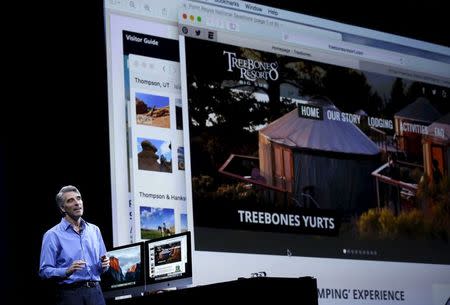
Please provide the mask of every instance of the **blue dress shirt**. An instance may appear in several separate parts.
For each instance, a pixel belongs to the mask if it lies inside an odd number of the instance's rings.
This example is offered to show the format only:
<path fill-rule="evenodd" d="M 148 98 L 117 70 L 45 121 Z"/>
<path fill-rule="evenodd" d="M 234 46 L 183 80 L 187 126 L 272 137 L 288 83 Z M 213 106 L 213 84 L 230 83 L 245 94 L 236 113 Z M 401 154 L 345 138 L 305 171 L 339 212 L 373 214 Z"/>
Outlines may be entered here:
<path fill-rule="evenodd" d="M 107 253 L 100 230 L 96 225 L 87 222 L 81 219 L 81 229 L 80 234 L 76 232 L 68 221 L 62 218 L 61 222 L 50 229 L 44 234 L 43 239 L 40 258 L 40 265 L 39 274 L 41 278 L 54 278 L 59 280 L 60 284 L 69 284 L 80 281 L 100 281 L 100 276 L 103 272 L 101 262 L 101 256 Z M 66 272 L 67 268 L 71 265 L 74 260 L 82 260 L 86 262 L 85 268 L 76 271 L 67 278 Z"/>

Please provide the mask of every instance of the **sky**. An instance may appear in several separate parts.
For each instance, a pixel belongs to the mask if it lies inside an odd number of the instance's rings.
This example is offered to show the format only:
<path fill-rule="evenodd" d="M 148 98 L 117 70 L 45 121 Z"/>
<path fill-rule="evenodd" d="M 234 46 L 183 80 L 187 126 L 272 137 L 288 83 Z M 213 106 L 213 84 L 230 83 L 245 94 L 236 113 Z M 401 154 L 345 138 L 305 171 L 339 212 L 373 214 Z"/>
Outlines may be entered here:
<path fill-rule="evenodd" d="M 140 209 L 140 214 L 141 228 L 146 229 L 155 229 L 155 230 L 165 222 L 167 228 L 174 226 L 174 210 L 172 209 L 157 208 L 141 206 Z"/>
<path fill-rule="evenodd" d="M 136 98 L 141 100 L 144 101 L 147 106 L 150 107 L 156 106 L 156 108 L 158 108 L 165 107 L 169 105 L 169 98 L 165 96 L 161 96 L 148 94 L 140 93 L 136 92 Z"/>
<path fill-rule="evenodd" d="M 142 148 L 141 143 L 145 140 L 150 141 L 157 149 L 156 154 L 159 156 L 164 155 L 167 161 L 171 161 L 172 159 L 171 150 L 170 145 L 171 145 L 170 141 L 165 141 L 161 140 L 144 138 L 139 138 L 139 136 L 137 140 L 138 142 L 138 153 L 142 151 Z"/>

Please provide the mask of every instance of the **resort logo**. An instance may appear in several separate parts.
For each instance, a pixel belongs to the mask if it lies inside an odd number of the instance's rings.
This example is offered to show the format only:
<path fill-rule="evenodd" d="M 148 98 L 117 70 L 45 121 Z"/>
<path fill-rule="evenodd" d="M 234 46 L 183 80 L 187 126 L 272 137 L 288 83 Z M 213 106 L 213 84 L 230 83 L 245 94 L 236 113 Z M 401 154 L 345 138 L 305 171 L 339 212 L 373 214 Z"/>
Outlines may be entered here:
<path fill-rule="evenodd" d="M 236 53 L 227 51 L 223 51 L 223 54 L 227 56 L 228 62 L 228 67 L 227 71 L 232 72 L 237 68 L 240 72 L 240 78 L 250 81 L 254 81 L 258 79 L 270 80 L 274 81 L 278 79 L 280 73 L 277 71 L 278 65 L 277 61 L 272 63 L 259 61 L 250 59 L 238 58 L 236 57 Z"/>

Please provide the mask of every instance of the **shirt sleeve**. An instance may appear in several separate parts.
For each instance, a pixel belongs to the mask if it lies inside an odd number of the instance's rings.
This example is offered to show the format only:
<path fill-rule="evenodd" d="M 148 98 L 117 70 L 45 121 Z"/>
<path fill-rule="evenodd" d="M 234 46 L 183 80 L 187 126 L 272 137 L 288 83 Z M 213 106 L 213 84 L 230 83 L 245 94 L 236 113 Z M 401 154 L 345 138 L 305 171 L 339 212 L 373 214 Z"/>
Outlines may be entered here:
<path fill-rule="evenodd" d="M 40 258 L 40 263 L 39 276 L 44 279 L 55 278 L 62 278 L 66 277 L 66 268 L 56 268 L 56 256 L 58 252 L 59 244 L 56 235 L 51 233 L 52 232 L 47 232 L 43 238 L 41 251 Z"/>
<path fill-rule="evenodd" d="M 101 232 L 99 228 L 97 226 L 97 232 L 99 249 L 100 257 L 107 254 L 107 252 Z M 101 263 L 101 259 L 100 262 L 99 267 L 100 273 L 107 271 L 110 268 L 107 268 L 103 269 Z"/>

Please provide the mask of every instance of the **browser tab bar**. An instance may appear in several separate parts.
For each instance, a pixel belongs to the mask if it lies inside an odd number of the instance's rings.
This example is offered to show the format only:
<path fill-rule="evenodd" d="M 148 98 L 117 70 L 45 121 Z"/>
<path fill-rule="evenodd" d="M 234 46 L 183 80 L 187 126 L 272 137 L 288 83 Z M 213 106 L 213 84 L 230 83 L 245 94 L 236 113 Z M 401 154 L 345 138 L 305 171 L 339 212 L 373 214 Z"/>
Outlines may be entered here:
<path fill-rule="evenodd" d="M 296 31 L 304 35 L 318 37 L 322 37 L 325 39 L 342 40 L 341 34 L 333 31 L 311 27 L 281 20 L 268 16 L 271 14 L 275 15 L 279 13 L 275 10 L 270 8 L 264 8 L 263 6 L 249 5 L 244 4 L 245 10 L 233 10 L 223 7 L 214 6 L 206 4 L 202 1 L 185 1 L 182 6 L 183 9 L 179 12 L 180 18 L 180 22 L 183 23 L 203 27 L 210 27 L 233 32 L 237 32 L 254 37 L 262 36 L 266 37 L 270 36 L 275 42 L 280 40 L 279 34 L 280 30 L 289 31 Z M 256 14 L 252 11 L 265 12 Z"/>
<path fill-rule="evenodd" d="M 431 43 L 391 34 L 363 28 L 321 18 L 269 7 L 262 5 L 257 5 L 249 2 L 243 1 L 217 0 L 190 0 L 190 2 L 201 3 L 228 8 L 254 14 L 275 18 L 280 21 L 291 22 L 297 25 L 302 25 L 317 29 L 333 29 L 334 33 L 339 33 L 345 37 L 364 37 L 364 40 L 358 40 L 358 44 L 364 44 L 368 41 L 375 42 L 382 42 L 390 44 L 400 45 L 404 47 L 407 46 L 411 48 L 419 48 L 431 52 L 435 52 L 444 55 L 449 56 L 450 52 L 450 48 Z"/>

